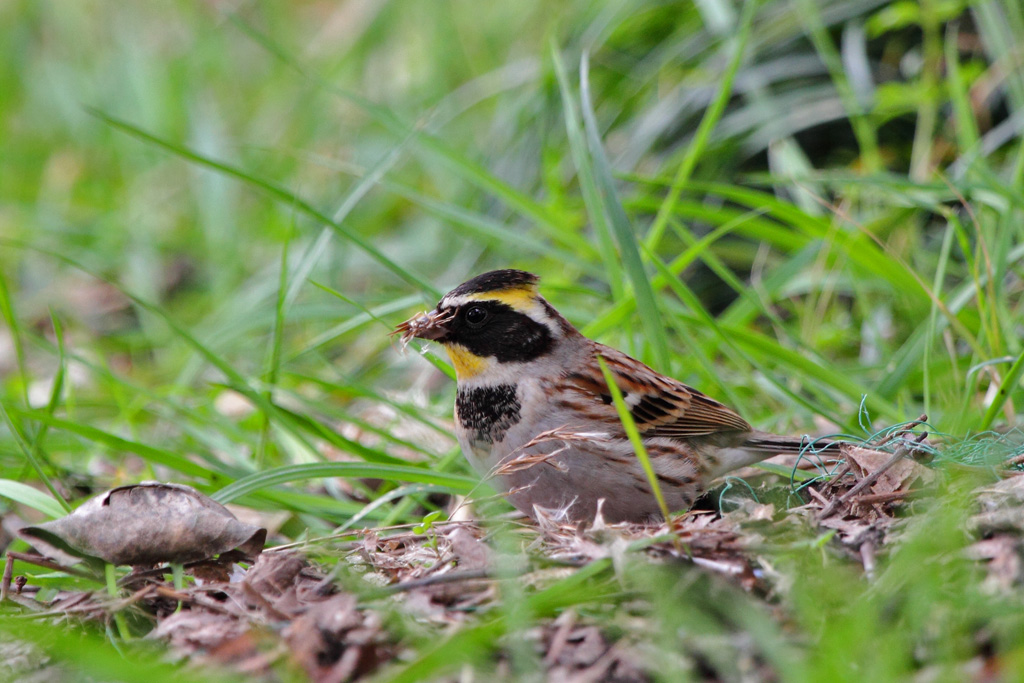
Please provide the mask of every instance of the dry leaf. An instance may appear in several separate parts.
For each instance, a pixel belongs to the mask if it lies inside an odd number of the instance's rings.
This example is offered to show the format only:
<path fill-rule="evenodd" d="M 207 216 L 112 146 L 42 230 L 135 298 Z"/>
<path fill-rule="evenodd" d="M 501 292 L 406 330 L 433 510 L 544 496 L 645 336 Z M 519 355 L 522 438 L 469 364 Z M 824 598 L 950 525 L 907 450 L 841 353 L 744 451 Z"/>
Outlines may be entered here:
<path fill-rule="evenodd" d="M 879 476 L 877 480 L 870 486 L 871 492 L 877 494 L 885 494 L 904 490 L 918 478 L 922 476 L 928 470 L 910 458 L 903 458 L 895 463 Z M 852 466 L 859 470 L 859 474 L 863 477 L 871 474 L 882 468 L 893 456 L 890 453 L 844 444 L 843 453 Z"/>
<path fill-rule="evenodd" d="M 451 545 L 452 552 L 457 559 L 459 568 L 463 570 L 485 570 L 490 568 L 492 563 L 492 554 L 489 548 L 470 531 L 462 526 L 456 526 L 448 535 L 448 539 Z"/>
<path fill-rule="evenodd" d="M 223 506 L 189 486 L 151 482 L 115 488 L 92 499 L 67 516 L 47 523 L 23 528 L 20 533 L 32 542 L 38 539 L 73 554 L 95 557 L 113 564 L 152 565 L 168 562 L 183 563 L 205 559 L 236 549 L 249 558 L 261 553 L 266 537 L 266 529 L 242 523 Z"/>

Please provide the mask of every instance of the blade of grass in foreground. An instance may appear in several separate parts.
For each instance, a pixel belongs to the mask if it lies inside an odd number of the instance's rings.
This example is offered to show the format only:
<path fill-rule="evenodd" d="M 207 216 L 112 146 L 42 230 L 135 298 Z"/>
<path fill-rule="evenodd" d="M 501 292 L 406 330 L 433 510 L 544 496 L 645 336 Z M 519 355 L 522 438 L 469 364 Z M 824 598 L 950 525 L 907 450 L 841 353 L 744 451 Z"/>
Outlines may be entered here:
<path fill-rule="evenodd" d="M 34 488 L 23 483 L 7 479 L 0 479 L 0 497 L 4 497 L 37 510 L 53 518 L 63 517 L 68 511 L 57 500 Z"/>
<path fill-rule="evenodd" d="M 50 672 L 60 680 L 99 680 L 126 683 L 153 683 L 157 681 L 169 683 L 240 683 L 253 680 L 225 672 L 204 670 L 200 667 L 180 667 L 170 663 L 150 648 L 142 646 L 138 639 L 133 643 L 114 642 L 100 635 L 96 628 L 55 628 L 53 624 L 36 619 L 16 618 L 0 619 L 0 632 L 5 642 L 26 641 L 36 646 L 62 668 Z"/>
<path fill-rule="evenodd" d="M 620 420 L 633 447 L 637 458 L 643 468 L 659 507 L 667 524 L 670 520 L 670 512 L 660 489 L 657 477 L 630 411 L 623 398 L 622 393 L 617 384 L 603 357 L 598 355 L 597 359 L 599 364 Z"/>
<path fill-rule="evenodd" d="M 65 376 L 67 364 L 65 339 L 61 322 L 51 307 L 50 314 L 51 322 L 57 346 L 58 355 L 57 362 L 57 369 L 52 382 L 50 394 L 45 410 L 50 416 L 54 415 L 63 395 Z M 43 449 L 44 444 L 48 431 L 48 426 L 43 424 L 32 439 L 31 448 L 33 454 L 48 465 L 51 469 L 55 469 Z"/>
<path fill-rule="evenodd" d="M 494 650 L 501 646 L 501 638 L 509 629 L 507 615 L 502 615 L 482 624 L 460 630 L 439 645 L 429 650 L 391 676 L 383 679 L 391 683 L 414 683 L 433 678 L 460 665 L 474 662 L 491 655 Z M 612 600 L 621 590 L 617 583 L 601 585 L 593 583 L 609 572 L 612 566 L 610 558 L 603 558 L 592 562 L 570 575 L 527 597 L 526 609 L 539 617 L 551 616 L 561 609 L 578 605 Z"/>
<path fill-rule="evenodd" d="M 431 484 L 443 487 L 455 493 L 468 493 L 477 483 L 474 479 L 466 476 L 436 472 L 429 469 L 411 466 L 332 462 L 291 465 L 274 468 L 243 477 L 210 496 L 223 504 L 261 489 L 288 482 L 330 477 L 371 478 L 392 481 Z"/>

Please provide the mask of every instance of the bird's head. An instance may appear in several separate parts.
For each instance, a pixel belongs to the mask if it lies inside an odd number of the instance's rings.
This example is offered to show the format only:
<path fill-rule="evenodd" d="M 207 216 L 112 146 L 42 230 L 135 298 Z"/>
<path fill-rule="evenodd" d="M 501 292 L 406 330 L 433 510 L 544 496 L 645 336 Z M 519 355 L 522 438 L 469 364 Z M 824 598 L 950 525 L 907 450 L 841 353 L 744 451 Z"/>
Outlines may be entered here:
<path fill-rule="evenodd" d="M 395 332 L 401 335 L 404 342 L 417 338 L 435 341 L 443 345 L 451 358 L 460 382 L 510 368 L 515 364 L 530 362 L 550 353 L 562 338 L 578 333 L 538 292 L 536 275 L 518 270 L 497 270 L 485 273 L 465 282 L 443 296 L 435 310 L 415 316 L 397 327 Z"/>

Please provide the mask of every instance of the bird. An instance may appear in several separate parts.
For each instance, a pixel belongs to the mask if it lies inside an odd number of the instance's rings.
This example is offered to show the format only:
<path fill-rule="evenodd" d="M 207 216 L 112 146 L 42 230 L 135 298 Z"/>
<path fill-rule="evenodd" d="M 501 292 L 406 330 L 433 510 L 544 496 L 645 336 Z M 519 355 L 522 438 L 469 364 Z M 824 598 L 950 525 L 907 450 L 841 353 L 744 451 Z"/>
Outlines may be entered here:
<path fill-rule="evenodd" d="M 405 346 L 414 338 L 439 343 L 449 356 L 456 374 L 455 434 L 466 458 L 515 508 L 535 519 L 542 515 L 561 523 L 593 523 L 599 514 L 605 522 L 658 522 L 663 510 L 624 427 L 598 359 L 602 357 L 637 428 L 668 511 L 687 511 L 716 477 L 777 454 L 803 452 L 808 440 L 758 431 L 731 408 L 693 388 L 660 373 L 623 352 L 585 337 L 539 293 L 537 274 L 507 268 L 480 274 L 446 293 L 432 311 L 420 313 L 394 328 Z"/>

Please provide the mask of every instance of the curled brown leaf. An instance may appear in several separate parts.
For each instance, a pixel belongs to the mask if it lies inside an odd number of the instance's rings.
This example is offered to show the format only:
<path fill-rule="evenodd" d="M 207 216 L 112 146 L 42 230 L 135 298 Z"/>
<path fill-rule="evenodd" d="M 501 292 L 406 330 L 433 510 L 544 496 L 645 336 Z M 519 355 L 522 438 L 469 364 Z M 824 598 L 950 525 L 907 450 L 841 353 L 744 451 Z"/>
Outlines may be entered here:
<path fill-rule="evenodd" d="M 206 559 L 235 549 L 247 557 L 255 557 L 261 552 L 266 538 L 266 529 L 243 523 L 222 505 L 189 486 L 168 483 L 145 482 L 138 484 L 114 488 L 90 500 L 65 517 L 35 526 L 24 527 L 20 532 L 30 542 L 38 540 L 74 555 L 99 558 L 114 565 L 153 565 L 166 562 L 183 563 Z"/>

